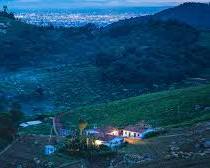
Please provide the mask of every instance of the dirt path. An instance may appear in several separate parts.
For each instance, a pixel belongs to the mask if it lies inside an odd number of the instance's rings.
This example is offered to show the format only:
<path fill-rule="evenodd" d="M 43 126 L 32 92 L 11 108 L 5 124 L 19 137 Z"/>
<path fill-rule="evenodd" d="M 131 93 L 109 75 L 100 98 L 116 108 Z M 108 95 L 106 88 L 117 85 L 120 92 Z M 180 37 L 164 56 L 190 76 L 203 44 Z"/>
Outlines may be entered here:
<path fill-rule="evenodd" d="M 192 134 L 181 133 L 183 134 L 174 134 L 168 135 L 158 136 L 158 138 L 167 138 L 181 136 L 190 136 Z"/>
<path fill-rule="evenodd" d="M 0 152 L 0 156 L 1 156 L 11 148 L 17 141 L 17 139 L 10 144 L 2 151 Z"/>
<path fill-rule="evenodd" d="M 77 161 L 75 161 L 68 163 L 60 165 L 58 168 L 69 168 L 69 166 L 74 166 L 78 165 L 79 167 L 83 167 L 81 166 L 86 167 L 86 165 L 84 161 L 80 160 Z"/>
<path fill-rule="evenodd" d="M 56 126 L 56 117 L 53 117 L 53 127 L 54 133 L 57 135 L 55 136 L 59 136 Z"/>

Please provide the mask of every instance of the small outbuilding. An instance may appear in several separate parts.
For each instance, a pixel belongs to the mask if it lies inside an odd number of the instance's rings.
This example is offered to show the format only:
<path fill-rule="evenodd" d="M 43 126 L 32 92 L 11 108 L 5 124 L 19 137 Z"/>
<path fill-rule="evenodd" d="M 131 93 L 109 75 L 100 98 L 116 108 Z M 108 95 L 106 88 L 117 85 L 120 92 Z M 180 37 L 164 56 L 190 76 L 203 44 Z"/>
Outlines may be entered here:
<path fill-rule="evenodd" d="M 153 129 L 150 125 L 143 123 L 145 122 L 141 122 L 135 125 L 131 125 L 126 127 L 122 130 L 122 135 L 125 139 L 126 142 L 130 143 L 134 143 L 138 142 L 138 140 L 144 139 L 146 136 L 150 134 L 155 132 L 156 130 L 157 129 Z"/>
<path fill-rule="evenodd" d="M 121 146 L 124 142 L 124 138 L 120 137 L 114 137 L 114 138 L 108 141 L 105 145 L 111 148 L 115 148 Z"/>
<path fill-rule="evenodd" d="M 97 137 L 95 141 L 95 145 L 98 146 L 102 145 L 106 146 L 110 148 L 115 148 L 121 146 L 124 142 L 124 138 L 122 137 L 118 137 L 106 135 L 105 137 Z"/>
<path fill-rule="evenodd" d="M 56 149 L 53 145 L 46 145 L 44 151 L 45 155 L 51 155 L 55 153 Z"/>
<path fill-rule="evenodd" d="M 37 125 L 42 124 L 42 121 L 36 120 L 38 121 L 31 121 L 25 122 L 20 124 L 19 126 L 25 128 L 26 127 L 33 126 Z"/>

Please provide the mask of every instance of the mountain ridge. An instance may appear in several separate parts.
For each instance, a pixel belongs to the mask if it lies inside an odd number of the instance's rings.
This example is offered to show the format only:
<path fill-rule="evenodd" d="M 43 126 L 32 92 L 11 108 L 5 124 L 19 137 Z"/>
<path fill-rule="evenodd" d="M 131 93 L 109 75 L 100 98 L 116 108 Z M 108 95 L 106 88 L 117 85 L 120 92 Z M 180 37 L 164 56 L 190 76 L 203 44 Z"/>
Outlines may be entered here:
<path fill-rule="evenodd" d="M 180 22 L 184 24 L 187 24 L 194 27 L 199 28 L 206 29 L 210 29 L 210 4 L 206 3 L 191 2 L 187 2 L 180 5 L 166 9 L 152 15 L 142 16 L 123 20 L 113 23 L 107 26 L 107 28 L 118 26 L 124 24 L 133 24 L 133 25 L 147 22 L 149 20 L 153 20 L 170 21 L 168 20 Z"/>
<path fill-rule="evenodd" d="M 185 3 L 173 8 L 170 8 L 162 11 L 158 13 L 153 16 L 155 19 L 159 19 L 164 21 L 169 20 L 174 20 L 185 23 L 198 28 L 206 28 L 210 29 L 210 3 L 198 3 L 188 2 L 190 3 Z"/>

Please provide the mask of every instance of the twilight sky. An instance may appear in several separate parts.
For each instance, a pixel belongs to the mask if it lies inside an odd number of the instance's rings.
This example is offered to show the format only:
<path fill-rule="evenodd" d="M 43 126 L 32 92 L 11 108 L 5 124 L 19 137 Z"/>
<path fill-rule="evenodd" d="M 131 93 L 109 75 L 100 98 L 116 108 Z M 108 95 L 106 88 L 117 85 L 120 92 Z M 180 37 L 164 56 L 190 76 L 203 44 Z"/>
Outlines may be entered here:
<path fill-rule="evenodd" d="M 210 2 L 210 0 L 0 0 L 0 6 L 3 2 L 5 4 L 6 2 L 9 6 L 18 7 L 104 7 L 123 6 L 159 6 L 174 5 L 188 1 L 193 2 Z"/>

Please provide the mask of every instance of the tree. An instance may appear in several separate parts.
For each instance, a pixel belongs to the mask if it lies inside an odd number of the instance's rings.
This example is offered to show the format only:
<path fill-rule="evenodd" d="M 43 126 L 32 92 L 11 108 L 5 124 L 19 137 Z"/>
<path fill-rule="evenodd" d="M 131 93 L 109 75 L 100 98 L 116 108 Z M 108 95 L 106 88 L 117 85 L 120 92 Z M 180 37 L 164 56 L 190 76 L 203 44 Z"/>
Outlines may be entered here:
<path fill-rule="evenodd" d="M 9 112 L 0 112 L 0 138 L 7 140 L 12 140 L 14 137 L 17 131 L 18 125 L 19 123 L 22 119 L 24 115 L 23 114 L 21 111 L 21 107 L 19 103 L 15 102 L 13 104 L 12 102 L 11 109 L 10 108 Z"/>
<path fill-rule="evenodd" d="M 21 110 L 21 105 L 17 102 L 13 102 L 11 106 L 11 108 L 9 112 L 10 112 L 12 119 L 12 120 L 16 126 L 21 120 L 22 120 L 24 116 Z"/>
<path fill-rule="evenodd" d="M 79 124 L 80 136 L 84 135 L 83 134 L 83 130 L 87 127 L 88 123 L 84 120 L 80 119 L 79 122 Z"/>
<path fill-rule="evenodd" d="M 0 115 L 0 138 L 7 139 L 11 140 L 15 134 L 16 131 L 15 126 L 13 123 L 11 114 L 7 112 L 1 112 Z"/>
<path fill-rule="evenodd" d="M 7 13 L 8 8 L 5 4 L 3 7 L 3 12 L 6 13 Z"/>

